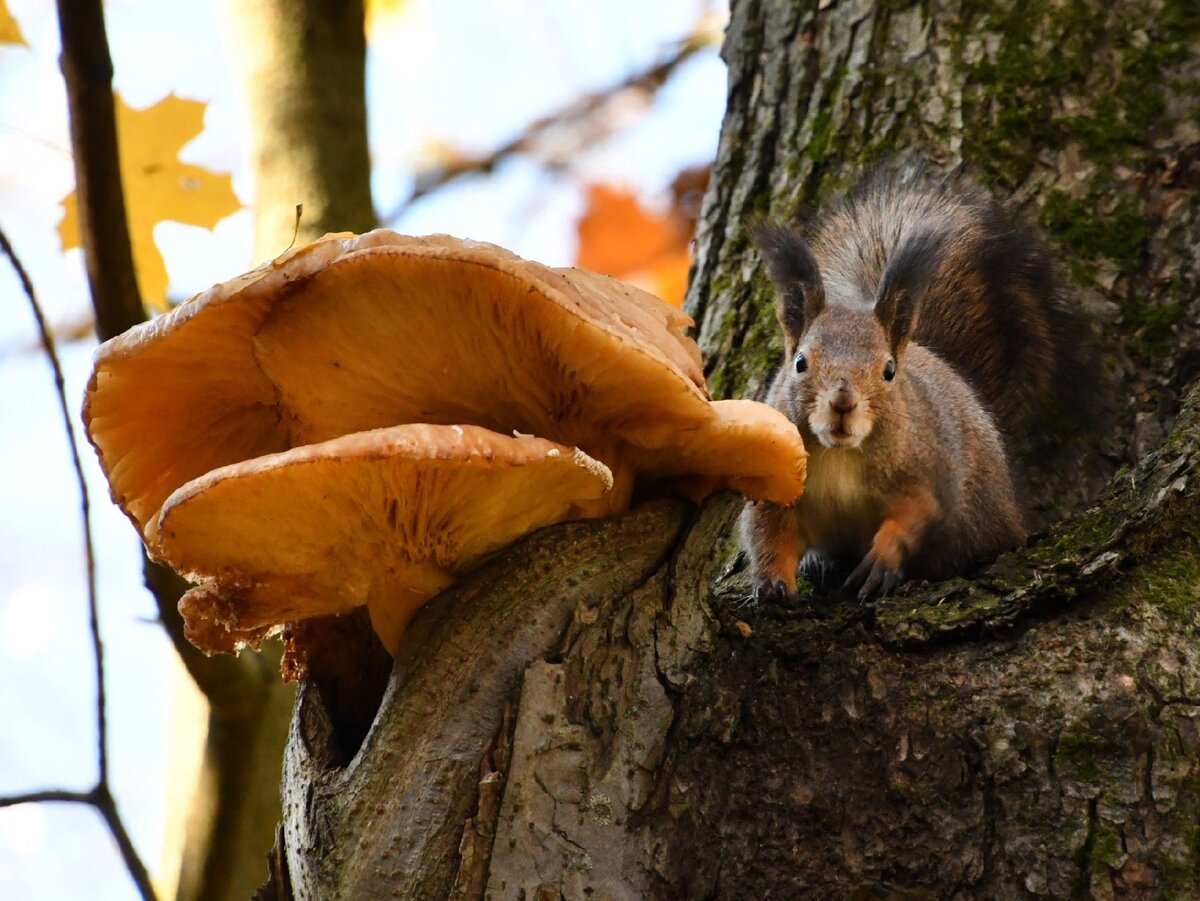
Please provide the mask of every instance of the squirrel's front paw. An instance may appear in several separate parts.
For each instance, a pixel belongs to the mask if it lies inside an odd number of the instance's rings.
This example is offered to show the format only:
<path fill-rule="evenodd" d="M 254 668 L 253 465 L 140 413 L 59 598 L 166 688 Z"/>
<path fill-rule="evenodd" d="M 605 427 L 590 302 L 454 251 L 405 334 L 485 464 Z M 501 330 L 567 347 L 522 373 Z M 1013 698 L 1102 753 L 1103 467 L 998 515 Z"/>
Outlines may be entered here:
<path fill-rule="evenodd" d="M 889 567 L 882 563 L 873 551 L 868 553 L 849 576 L 843 586 L 847 591 L 858 587 L 857 597 L 860 602 L 865 603 L 877 597 L 886 596 L 893 593 L 904 580 L 903 572 L 900 567 Z"/>
<path fill-rule="evenodd" d="M 788 588 L 784 580 L 780 579 L 774 580 L 764 578 L 760 579 L 753 579 L 751 592 L 746 600 L 747 604 L 757 603 L 766 601 L 788 603 L 795 601 L 796 593 Z"/>

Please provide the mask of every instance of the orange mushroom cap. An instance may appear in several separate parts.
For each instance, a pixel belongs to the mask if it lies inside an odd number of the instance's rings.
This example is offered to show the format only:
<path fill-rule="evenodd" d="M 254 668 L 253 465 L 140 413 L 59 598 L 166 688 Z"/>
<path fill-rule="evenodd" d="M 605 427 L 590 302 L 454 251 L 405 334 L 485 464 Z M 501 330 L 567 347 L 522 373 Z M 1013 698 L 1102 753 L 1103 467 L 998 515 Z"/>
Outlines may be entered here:
<path fill-rule="evenodd" d="M 393 654 L 412 613 L 485 555 L 538 528 L 575 517 L 577 504 L 593 502 L 611 488 L 609 470 L 577 449 L 532 437 L 506 437 L 478 427 L 416 424 L 357 433 L 216 469 L 176 490 L 146 528 L 147 544 L 154 556 L 202 583 L 180 602 L 190 639 L 209 652 L 230 651 L 238 640 L 250 642 L 275 625 L 368 605 L 376 631 Z"/>
<path fill-rule="evenodd" d="M 652 295 L 613 279 L 579 269 L 553 270 L 492 245 L 440 236 L 414 238 L 379 230 L 359 236 L 331 235 L 199 295 L 170 313 L 99 347 L 84 403 L 84 419 L 116 500 L 142 532 L 169 495 L 182 485 L 215 468 L 358 432 L 405 423 L 470 423 L 502 433 L 533 434 L 579 448 L 610 466 L 616 487 L 580 514 L 600 515 L 627 504 L 636 472 L 687 477 L 710 488 L 726 483 L 752 496 L 789 504 L 798 498 L 804 451 L 799 434 L 781 413 L 746 401 L 727 408 L 709 403 L 696 346 L 684 333 L 692 320 Z"/>
<path fill-rule="evenodd" d="M 698 499 L 719 487 L 728 487 L 754 500 L 763 500 L 790 506 L 802 496 L 805 483 L 807 454 L 795 424 L 775 408 L 750 400 L 726 400 L 710 403 L 712 416 L 692 428 L 680 432 L 669 447 L 638 450 L 635 469 L 650 476 L 676 477 L 684 480 L 685 493 Z"/>
<path fill-rule="evenodd" d="M 214 286 L 162 316 L 137 326 L 98 347 L 82 410 L 85 427 L 109 482 L 112 497 L 141 532 L 169 494 L 181 485 L 219 466 L 286 449 L 291 446 L 272 382 L 261 371 L 254 356 L 253 335 L 278 298 L 342 252 L 346 236 L 332 236 L 290 252 L 250 272 Z"/>
<path fill-rule="evenodd" d="M 692 320 L 651 295 L 606 277 L 575 270 L 555 271 L 491 245 L 439 236 L 416 239 L 381 230 L 358 236 L 332 235 L 200 295 L 169 313 L 99 347 L 84 404 L 84 418 L 117 502 L 141 530 L 172 490 L 218 466 L 350 433 L 408 422 L 471 422 L 497 431 L 539 434 L 574 446 L 666 441 L 671 431 L 707 417 L 707 398 L 696 345 L 682 334 Z"/>

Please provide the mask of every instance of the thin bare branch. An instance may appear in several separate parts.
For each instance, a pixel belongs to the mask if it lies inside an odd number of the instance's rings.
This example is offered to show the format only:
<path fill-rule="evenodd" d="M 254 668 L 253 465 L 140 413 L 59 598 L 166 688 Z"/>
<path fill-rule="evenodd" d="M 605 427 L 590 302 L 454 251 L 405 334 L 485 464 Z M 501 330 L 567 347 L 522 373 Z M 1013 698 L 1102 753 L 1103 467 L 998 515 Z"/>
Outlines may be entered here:
<path fill-rule="evenodd" d="M 112 86 L 112 67 L 100 0 L 58 0 L 58 11 L 63 50 L 61 64 L 67 87 L 82 237 L 97 332 L 101 340 L 114 337 L 146 318 L 138 290 L 129 235 L 121 179 Z M 202 655 L 186 641 L 176 607 L 186 583 L 158 572 L 162 568 L 146 559 L 147 583 L 172 644 L 206 696 L 212 698 L 211 682 L 221 687 L 238 676 L 225 667 L 213 674 Z"/>
<path fill-rule="evenodd" d="M 106 784 L 99 784 L 89 792 L 58 789 L 50 789 L 0 797 L 0 809 L 26 804 L 41 803 L 77 803 L 93 807 L 101 815 L 115 842 L 126 866 L 142 897 L 148 901 L 158 901 L 149 875 L 137 852 L 117 810 L 115 802 Z"/>
<path fill-rule="evenodd" d="M 94 791 L 95 798 L 92 804 L 101 814 L 120 851 L 123 860 L 144 901 L 157 901 L 157 897 L 147 869 L 137 852 L 118 812 L 115 800 L 112 796 L 107 784 L 100 784 Z"/>
<path fill-rule="evenodd" d="M 99 625 L 94 552 L 90 514 L 90 501 L 82 463 L 79 456 L 74 423 L 66 397 L 64 375 L 55 342 L 27 271 L 17 255 L 5 231 L 0 227 L 0 249 L 8 258 L 16 273 L 28 300 L 37 325 L 42 346 L 53 370 L 56 394 L 80 495 L 86 567 L 86 587 L 96 686 L 96 718 L 98 777 L 96 787 L 88 793 L 55 790 L 30 793 L 0 800 L 0 807 L 40 801 L 76 802 L 90 804 L 101 813 L 118 847 L 129 872 L 145 899 L 154 899 L 155 895 L 144 864 L 140 859 L 118 812 L 110 790 L 107 741 L 106 700 L 103 647 Z"/>
<path fill-rule="evenodd" d="M 90 515 L 90 502 L 82 464 L 78 452 L 74 422 L 66 398 L 64 378 L 55 343 L 27 272 L 17 256 L 6 233 L 0 227 L 0 246 L 18 275 L 36 321 L 42 346 L 52 368 L 60 412 L 67 438 L 80 497 L 86 566 L 86 588 L 89 612 L 89 624 L 94 654 L 97 697 L 97 754 L 100 784 L 108 784 L 108 757 L 106 743 L 106 703 L 102 644 L 98 621 L 94 551 Z"/>
<path fill-rule="evenodd" d="M 0 797 L 0 808 L 4 808 L 26 804 L 54 802 L 79 803 L 94 805 L 95 801 L 93 792 L 85 792 L 57 789 L 51 789 Z"/>
<path fill-rule="evenodd" d="M 37 323 L 37 330 L 42 342 L 42 348 L 54 371 L 54 390 L 59 399 L 59 410 L 71 450 L 71 462 L 79 489 L 79 502 L 83 515 L 83 533 L 84 559 L 88 568 L 88 615 L 91 632 L 91 645 L 96 661 L 96 758 L 100 767 L 100 784 L 108 785 L 108 756 L 106 716 L 106 699 L 104 695 L 104 651 L 96 602 L 96 554 L 91 539 L 91 502 L 88 496 L 88 482 L 84 478 L 71 411 L 67 406 L 66 385 L 62 376 L 62 365 L 41 305 L 37 301 L 34 286 L 4 230 L 0 227 L 0 247 L 17 274 Z"/>
<path fill-rule="evenodd" d="M 631 90 L 642 90 L 652 96 L 683 63 L 712 42 L 708 36 L 699 33 L 683 42 L 663 59 L 646 69 L 632 74 L 621 82 L 587 95 L 552 114 L 529 123 L 519 135 L 483 156 L 457 160 L 417 174 L 413 191 L 404 201 L 382 218 L 386 224 L 393 225 L 417 201 L 452 181 L 465 175 L 490 173 L 507 158 L 522 153 L 537 154 L 540 143 L 555 133 L 597 122 L 616 98 Z M 593 144 L 610 133 L 611 128 L 596 126 L 584 144 Z M 550 157 L 548 148 L 540 155 Z M 556 165 L 562 161 L 549 160 Z M 568 156 L 574 156 L 576 147 Z"/>
<path fill-rule="evenodd" d="M 113 69 L 105 27 L 101 0 L 58 0 L 57 7 L 62 49 L 60 63 L 66 83 L 80 225 L 87 273 L 96 316 L 97 331 L 102 340 L 115 336 L 145 318 L 133 262 L 121 176 L 112 84 Z"/>

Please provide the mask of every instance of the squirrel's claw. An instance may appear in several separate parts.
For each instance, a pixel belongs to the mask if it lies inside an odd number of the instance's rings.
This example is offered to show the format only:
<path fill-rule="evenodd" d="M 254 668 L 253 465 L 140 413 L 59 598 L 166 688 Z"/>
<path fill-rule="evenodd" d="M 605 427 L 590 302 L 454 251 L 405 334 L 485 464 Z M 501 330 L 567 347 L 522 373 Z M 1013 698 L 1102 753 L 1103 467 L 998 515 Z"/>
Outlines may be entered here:
<path fill-rule="evenodd" d="M 750 595 L 745 601 L 746 605 L 755 604 L 766 601 L 787 603 L 793 600 L 795 596 L 794 592 L 790 591 L 784 581 L 780 579 L 773 582 L 765 580 L 755 582 Z"/>
<path fill-rule="evenodd" d="M 899 567 L 887 567 L 877 558 L 873 552 L 869 552 L 849 576 L 843 586 L 846 591 L 858 587 L 857 597 L 860 603 L 866 603 L 878 597 L 893 594 L 903 581 L 903 570 Z"/>

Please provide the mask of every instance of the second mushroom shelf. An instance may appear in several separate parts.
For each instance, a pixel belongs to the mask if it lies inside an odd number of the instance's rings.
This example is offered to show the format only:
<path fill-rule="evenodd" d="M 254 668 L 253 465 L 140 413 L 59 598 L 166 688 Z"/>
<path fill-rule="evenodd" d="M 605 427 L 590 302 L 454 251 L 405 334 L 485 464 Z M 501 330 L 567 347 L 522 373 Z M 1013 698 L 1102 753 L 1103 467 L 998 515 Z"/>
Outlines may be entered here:
<path fill-rule="evenodd" d="M 585 270 L 547 268 L 489 244 L 438 236 L 417 238 L 380 230 L 361 235 L 331 235 L 213 288 L 98 348 L 83 417 L 116 501 L 134 523 L 152 555 L 198 583 L 180 603 L 190 639 L 206 652 L 231 652 L 286 623 L 367 605 L 382 642 L 394 653 L 413 611 L 483 556 L 543 525 L 626 510 L 637 480 L 671 480 L 694 497 L 726 485 L 753 498 L 792 504 L 803 491 L 805 454 L 797 429 L 779 412 L 753 401 L 710 401 L 686 315 L 637 288 Z"/>

